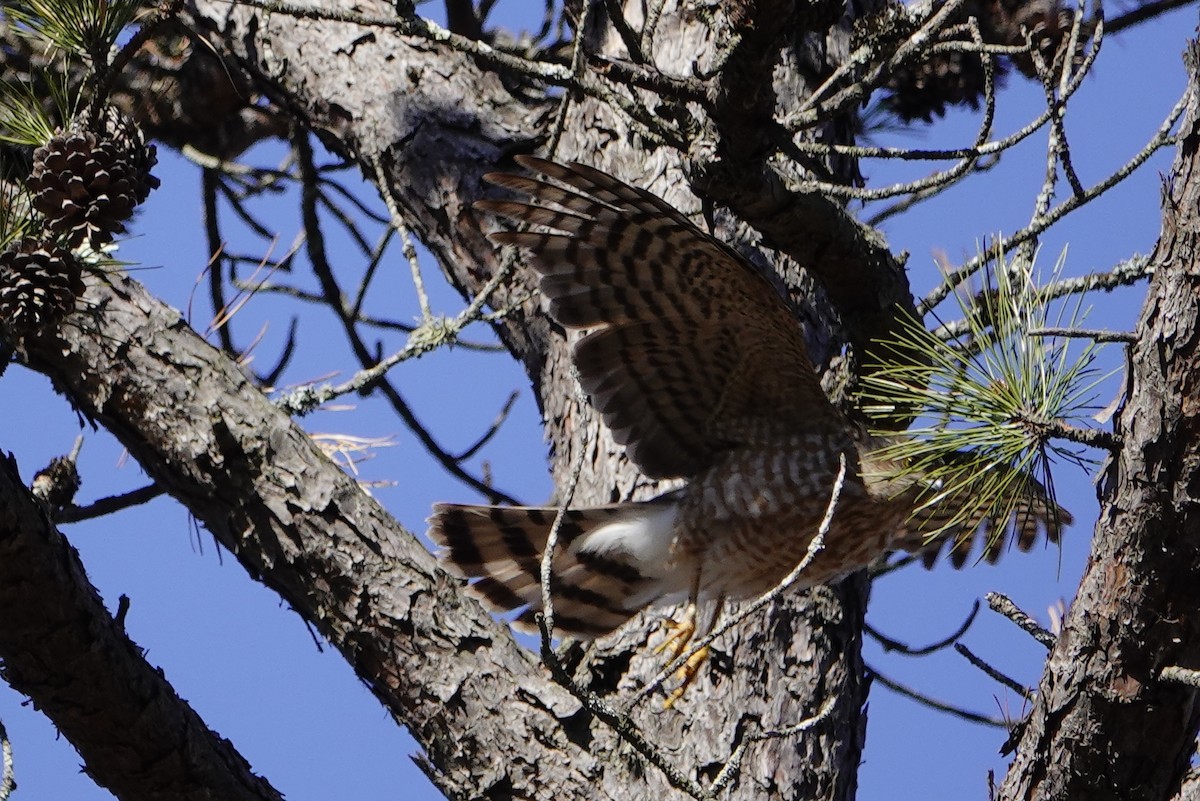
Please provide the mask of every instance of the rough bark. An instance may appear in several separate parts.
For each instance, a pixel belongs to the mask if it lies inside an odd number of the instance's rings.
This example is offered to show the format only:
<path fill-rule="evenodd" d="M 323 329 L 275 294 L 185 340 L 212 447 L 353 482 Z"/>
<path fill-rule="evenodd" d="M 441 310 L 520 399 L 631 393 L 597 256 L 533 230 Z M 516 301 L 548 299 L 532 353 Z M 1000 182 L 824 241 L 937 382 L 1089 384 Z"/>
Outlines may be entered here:
<path fill-rule="evenodd" d="M 109 614 L 90 583 L 75 551 L 50 522 L 44 507 L 23 487 L 13 458 L 0 456 L 0 615 L 0 674 L 11 686 L 32 698 L 83 756 L 89 776 L 120 798 L 192 801 L 280 801 L 282 795 L 255 774 L 230 743 L 208 729 L 188 704 L 178 697 L 162 673 L 146 662 L 140 649 Z"/>
<path fill-rule="evenodd" d="M 69 337 L 28 343 L 30 364 L 48 375 L 79 410 L 111 431 L 167 491 L 187 507 L 251 574 L 273 589 L 335 645 L 396 718 L 407 726 L 439 770 L 432 778 L 448 795 L 470 797 L 587 797 L 597 763 L 585 748 L 588 722 L 573 699 L 546 678 L 529 654 L 475 604 L 462 601 L 458 582 L 438 569 L 432 556 L 318 449 L 311 439 L 240 373 L 233 361 L 197 336 L 175 311 L 148 296 L 136 282 L 111 280 L 90 286 L 88 304 L 103 310 Z M 54 688 L 46 686 L 36 698 L 54 698 Z M 106 718 L 103 723 L 117 727 L 121 719 Z"/>
<path fill-rule="evenodd" d="M 1123 444 L 1106 470 L 1104 501 L 1087 571 L 1044 674 L 1035 705 L 1000 795 L 1004 799 L 1086 799 L 1090 801 L 1172 798 L 1186 775 L 1200 722 L 1200 701 L 1196 688 L 1159 678 L 1165 666 L 1200 667 L 1200 472 L 1200 206 L 1200 143 L 1197 60 L 1200 54 L 1193 43 L 1187 58 L 1192 95 L 1173 173 L 1164 196 L 1162 233 L 1152 259 L 1154 275 L 1128 363 L 1127 401 L 1115 426 Z"/>

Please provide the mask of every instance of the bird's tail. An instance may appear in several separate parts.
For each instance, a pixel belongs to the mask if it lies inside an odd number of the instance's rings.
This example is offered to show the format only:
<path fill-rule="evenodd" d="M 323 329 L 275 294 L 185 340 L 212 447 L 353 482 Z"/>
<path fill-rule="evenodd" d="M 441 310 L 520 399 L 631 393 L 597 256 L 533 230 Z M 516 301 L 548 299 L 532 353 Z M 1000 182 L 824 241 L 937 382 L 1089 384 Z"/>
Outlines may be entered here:
<path fill-rule="evenodd" d="M 593 638 L 613 631 L 654 600 L 673 589 L 663 585 L 676 511 L 674 503 L 655 501 L 566 510 L 558 532 L 556 552 L 550 569 L 555 632 L 578 638 Z M 521 610 L 513 624 L 520 629 L 536 631 L 535 615 L 542 610 L 541 558 L 559 509 L 552 507 L 505 507 L 435 504 L 428 536 L 442 548 L 439 556 L 448 570 L 467 578 L 478 578 L 467 590 L 494 612 Z"/>

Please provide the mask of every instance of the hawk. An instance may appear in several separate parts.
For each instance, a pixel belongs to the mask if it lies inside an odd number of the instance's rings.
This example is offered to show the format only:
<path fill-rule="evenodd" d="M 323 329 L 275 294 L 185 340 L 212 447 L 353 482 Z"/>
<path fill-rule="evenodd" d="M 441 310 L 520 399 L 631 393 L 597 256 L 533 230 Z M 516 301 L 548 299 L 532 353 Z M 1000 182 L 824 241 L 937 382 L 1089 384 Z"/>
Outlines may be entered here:
<path fill-rule="evenodd" d="M 650 479 L 685 479 L 685 485 L 647 501 L 565 509 L 552 562 L 552 597 L 558 634 L 590 639 L 612 631 L 649 605 L 668 600 L 696 601 L 755 597 L 775 587 L 804 558 L 828 506 L 843 456 L 848 467 L 824 545 L 801 574 L 798 585 L 807 587 L 839 579 L 895 548 L 935 552 L 949 540 L 959 567 L 974 536 L 989 535 L 983 556 L 997 559 L 1009 533 L 1023 551 L 1031 547 L 1041 530 L 1053 541 L 1071 517 L 1052 502 L 1031 477 L 1011 485 L 1028 490 L 1008 508 L 1017 510 L 1013 520 L 991 520 L 991 501 L 965 487 L 944 491 L 889 462 L 881 442 L 857 430 L 823 393 L 801 328 L 775 284 L 733 249 L 702 231 L 664 200 L 590 167 L 517 156 L 518 164 L 545 177 L 491 173 L 484 180 L 527 196 L 529 201 L 480 200 L 475 209 L 533 227 L 492 233 L 493 242 L 518 246 L 528 253 L 551 317 L 566 329 L 586 331 L 571 351 L 582 388 L 630 460 Z M 429 533 L 448 568 L 475 581 L 468 590 L 494 611 L 521 610 L 514 624 L 529 629 L 541 608 L 540 563 L 558 508 L 436 504 Z"/>

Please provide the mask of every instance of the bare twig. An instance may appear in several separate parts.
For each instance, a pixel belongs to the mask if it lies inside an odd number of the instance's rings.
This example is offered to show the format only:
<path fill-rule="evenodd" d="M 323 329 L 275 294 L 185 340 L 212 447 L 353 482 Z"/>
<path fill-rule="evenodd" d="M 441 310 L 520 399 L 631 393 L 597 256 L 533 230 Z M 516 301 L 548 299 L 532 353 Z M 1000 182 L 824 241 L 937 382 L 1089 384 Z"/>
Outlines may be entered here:
<path fill-rule="evenodd" d="M 374 152 L 370 158 L 380 193 L 389 212 L 392 227 L 400 234 L 403 244 L 402 251 L 409 265 L 412 282 L 418 299 L 421 316 L 422 325 L 428 323 L 433 317 L 416 250 L 409 233 L 408 227 L 401 214 L 391 189 L 391 183 L 388 179 L 378 154 Z"/>
<path fill-rule="evenodd" d="M 961 643 L 954 643 L 955 650 L 972 664 L 994 680 L 1019 694 L 1024 698 L 1029 699 L 1033 698 L 1033 691 L 1002 672 L 976 655 L 965 645 Z"/>
<path fill-rule="evenodd" d="M 581 446 L 579 455 L 573 467 L 570 482 L 544 549 L 540 570 L 541 574 L 542 612 L 536 616 L 540 634 L 540 655 L 555 681 L 569 692 L 592 714 L 601 720 L 651 764 L 660 770 L 672 786 L 696 799 L 704 799 L 708 796 L 699 785 L 676 768 L 658 747 L 646 740 L 627 713 L 619 712 L 594 693 L 578 684 L 568 673 L 552 646 L 553 613 L 551 565 L 559 529 L 582 468 L 585 449 Z"/>
<path fill-rule="evenodd" d="M 980 608 L 980 601 L 976 599 L 969 614 L 960 626 L 950 635 L 929 645 L 920 647 L 913 647 L 882 634 L 868 624 L 864 624 L 864 631 L 881 645 L 885 652 L 895 652 L 908 656 L 924 656 L 943 649 L 953 644 L 964 635 L 972 624 Z"/>
<path fill-rule="evenodd" d="M 292 414 L 307 414 L 332 399 L 361 390 L 378 381 L 393 367 L 400 363 L 456 342 L 459 332 L 471 323 L 481 319 L 481 308 L 488 298 L 508 277 L 511 271 L 512 262 L 505 262 L 504 266 L 480 291 L 468 306 L 452 319 L 431 316 L 427 321 L 413 330 L 403 347 L 381 360 L 373 360 L 363 351 L 367 361 L 372 363 L 341 384 L 316 387 L 302 387 L 276 400 L 278 405 Z"/>
<path fill-rule="evenodd" d="M 916 205 L 939 195 L 955 183 L 938 186 L 936 185 L 912 193 L 902 198 L 866 218 L 866 223 L 872 227 L 877 227 L 886 220 L 908 211 Z M 999 155 L 983 160 L 978 160 L 971 166 L 970 175 L 978 175 L 989 171 L 999 163 Z"/>
<path fill-rule="evenodd" d="M 357 331 L 327 255 L 323 230 L 317 212 L 316 172 L 311 144 L 304 133 L 295 136 L 294 143 L 301 179 L 300 207 L 307 255 L 327 303 L 336 314 L 354 354 L 364 369 L 349 381 L 339 387 L 303 388 L 276 401 L 281 407 L 292 413 L 313 409 L 333 397 L 375 385 L 395 411 L 427 450 L 446 471 L 494 502 L 516 503 L 515 499 L 471 474 L 438 443 L 413 412 L 399 391 L 386 377 L 387 370 L 396 363 L 444 344 L 467 321 L 475 319 L 488 296 L 507 276 L 510 267 L 507 262 L 461 314 L 450 322 L 435 318 L 428 324 L 423 324 L 409 336 L 404 348 L 382 361 L 366 345 Z"/>
<path fill-rule="evenodd" d="M 495 436 L 508 418 L 511 411 L 520 395 L 519 391 L 514 390 L 508 397 L 486 431 L 471 445 L 455 457 L 459 462 L 471 458 Z"/>
<path fill-rule="evenodd" d="M 1195 0 L 1158 0 L 1154 2 L 1146 3 L 1112 19 L 1107 25 L 1109 32 L 1115 33 L 1150 20 L 1166 12 L 1195 3 Z"/>
<path fill-rule="evenodd" d="M 314 304 L 328 305 L 325 296 L 285 284 L 273 283 L 267 280 L 252 281 L 234 278 L 232 282 L 235 287 L 256 293 L 277 294 Z M 355 323 L 374 328 L 411 333 L 419 329 L 419 325 L 390 319 L 375 317 L 360 311 L 349 318 Z M 465 339 L 455 335 L 453 346 L 470 350 L 493 353 L 506 352 L 502 345 Z M 494 321 L 512 312 L 511 308 L 480 314 L 479 320 Z M 521 301 L 529 298 L 522 296 Z"/>
<path fill-rule="evenodd" d="M 542 605 L 539 627 L 547 644 L 553 634 L 554 626 L 554 615 L 552 593 L 553 564 L 559 532 L 575 493 L 585 457 L 589 439 L 587 426 L 583 424 L 580 428 L 577 454 L 554 521 L 551 527 L 541 558 L 539 579 L 541 587 Z M 543 648 L 543 658 L 558 662 L 558 656 L 551 649 Z M 560 662 L 558 669 L 565 672 Z"/>
<path fill-rule="evenodd" d="M 873 668 L 866 666 L 873 679 L 889 689 L 930 708 L 947 713 L 968 721 L 1007 730 L 1011 727 L 1011 722 L 1003 719 L 996 718 L 971 711 L 937 700 L 907 686 L 888 678 Z"/>
<path fill-rule="evenodd" d="M 998 592 L 990 592 L 985 597 L 990 609 L 1006 617 L 1048 649 L 1052 649 L 1057 639 L 1048 631 L 1039 625 L 1034 619 L 1024 612 L 1008 597 Z"/>
<path fill-rule="evenodd" d="M 550 637 L 543 620 L 539 617 L 539 627 L 541 631 L 541 651 L 543 659 L 550 668 L 553 678 L 583 704 L 586 709 L 611 728 L 618 736 L 632 747 L 648 762 L 660 770 L 672 786 L 696 799 L 707 799 L 703 788 L 672 765 L 658 748 L 644 737 L 629 717 L 618 712 L 593 692 L 576 684 L 553 654 Z"/>
<path fill-rule="evenodd" d="M 114 513 L 130 507 L 143 504 L 163 494 L 164 490 L 158 485 L 153 483 L 119 495 L 104 497 L 84 506 L 70 506 L 62 509 L 55 513 L 54 518 L 55 523 L 62 524 L 72 523 L 95 518 Z"/>
<path fill-rule="evenodd" d="M 827 718 L 832 713 L 838 697 L 830 695 L 817 713 L 795 724 L 780 729 L 746 734 L 735 747 L 730 756 L 714 778 L 704 798 L 716 798 L 739 773 L 744 755 L 749 746 L 761 742 L 795 735 L 811 729 Z"/>
<path fill-rule="evenodd" d="M 604 0 L 605 9 L 609 19 L 625 46 L 630 60 L 637 64 L 646 64 L 646 59 L 641 47 L 640 39 L 630 26 L 624 15 L 623 8 L 618 0 Z"/>
<path fill-rule="evenodd" d="M 210 298 L 215 314 L 227 306 L 224 294 L 223 261 L 221 254 L 223 247 L 217 202 L 219 179 L 215 172 L 205 169 L 202 173 L 202 191 L 204 214 L 204 224 L 210 257 L 209 268 L 209 282 Z M 231 355 L 237 356 L 231 328 L 223 325 L 216 328 L 222 350 Z"/>
<path fill-rule="evenodd" d="M 613 79 L 619 83 L 651 91 L 665 98 L 697 103 L 705 107 L 711 107 L 713 102 L 705 83 L 695 78 L 681 78 L 667 75 L 652 67 L 614 60 L 599 56 L 590 56 L 589 65 L 596 73 Z"/>

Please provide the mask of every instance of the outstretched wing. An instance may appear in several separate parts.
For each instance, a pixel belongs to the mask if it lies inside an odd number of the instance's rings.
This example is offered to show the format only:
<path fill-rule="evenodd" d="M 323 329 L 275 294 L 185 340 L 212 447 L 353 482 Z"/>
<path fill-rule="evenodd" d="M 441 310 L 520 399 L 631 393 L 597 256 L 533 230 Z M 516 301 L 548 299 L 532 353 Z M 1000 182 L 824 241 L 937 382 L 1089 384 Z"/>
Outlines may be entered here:
<path fill-rule="evenodd" d="M 845 425 L 822 391 L 805 345 L 802 331 L 776 288 L 738 253 L 701 231 L 665 201 L 590 167 L 518 156 L 517 163 L 554 181 L 504 173 L 488 174 L 486 181 L 529 195 L 529 202 L 482 200 L 475 208 L 537 227 L 533 230 L 494 232 L 492 240 L 528 249 L 552 317 L 565 327 L 590 331 L 576 343 L 573 354 L 583 388 L 633 462 L 650 478 L 689 477 L 713 463 L 718 453 L 770 430 L 804 431 Z"/>

